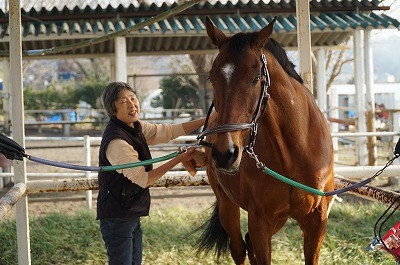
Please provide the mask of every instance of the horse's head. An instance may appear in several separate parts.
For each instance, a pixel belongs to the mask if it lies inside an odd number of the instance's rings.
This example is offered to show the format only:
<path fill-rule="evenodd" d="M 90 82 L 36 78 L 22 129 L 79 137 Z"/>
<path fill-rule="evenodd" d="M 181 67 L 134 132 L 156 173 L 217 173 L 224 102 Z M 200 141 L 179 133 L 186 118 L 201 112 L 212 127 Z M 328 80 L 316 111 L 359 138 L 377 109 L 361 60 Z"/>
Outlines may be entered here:
<path fill-rule="evenodd" d="M 222 130 L 216 131 L 215 139 L 212 149 L 212 156 L 216 167 L 219 171 L 230 174 L 234 174 L 238 172 L 243 150 L 252 140 L 250 124 L 256 123 L 260 115 L 260 109 L 261 103 L 264 99 L 263 95 L 267 76 L 265 65 L 262 60 L 263 56 L 263 48 L 272 32 L 275 19 L 264 28 L 257 32 L 251 33 L 240 33 L 236 34 L 231 37 L 227 37 L 222 31 L 215 27 L 211 20 L 207 16 L 206 23 L 207 33 L 211 40 L 219 49 L 219 53 L 213 63 L 212 68 L 209 73 L 209 79 L 212 84 L 214 91 L 214 101 L 215 109 L 218 114 L 217 125 Z"/>

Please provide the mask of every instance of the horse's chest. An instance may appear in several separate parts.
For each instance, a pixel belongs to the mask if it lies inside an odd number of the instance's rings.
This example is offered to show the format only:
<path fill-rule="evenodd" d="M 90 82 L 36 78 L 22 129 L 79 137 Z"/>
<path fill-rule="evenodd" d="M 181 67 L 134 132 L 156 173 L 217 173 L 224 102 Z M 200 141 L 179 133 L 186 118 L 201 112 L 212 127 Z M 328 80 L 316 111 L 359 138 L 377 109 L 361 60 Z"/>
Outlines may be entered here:
<path fill-rule="evenodd" d="M 242 191 L 240 183 L 240 174 L 232 175 L 223 174 L 219 173 L 221 174 L 217 174 L 217 180 L 219 184 L 222 188 L 224 192 L 230 199 L 236 203 L 236 204 L 241 205 L 241 197 Z"/>

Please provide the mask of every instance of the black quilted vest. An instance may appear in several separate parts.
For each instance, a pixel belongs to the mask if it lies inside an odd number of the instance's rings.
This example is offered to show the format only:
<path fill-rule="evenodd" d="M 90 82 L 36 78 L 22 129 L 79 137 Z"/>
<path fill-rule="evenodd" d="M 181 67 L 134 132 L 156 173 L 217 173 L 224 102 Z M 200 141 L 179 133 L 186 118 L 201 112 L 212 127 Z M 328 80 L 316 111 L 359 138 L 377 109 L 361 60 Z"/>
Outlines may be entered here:
<path fill-rule="evenodd" d="M 136 184 L 132 183 L 129 179 L 116 171 L 98 172 L 99 192 L 97 202 L 97 219 L 110 218 L 118 218 L 146 216 L 149 214 L 150 202 L 150 197 L 149 188 L 142 188 Z M 111 165 L 106 156 L 106 151 L 109 143 L 115 139 L 122 139 L 131 145 L 138 153 L 140 161 L 151 159 L 151 155 L 145 138 L 142 133 L 140 122 L 134 122 L 134 129 L 113 116 L 107 125 L 103 134 L 99 154 L 99 166 L 109 166 Z M 146 172 L 152 170 L 152 164 L 145 167 Z"/>

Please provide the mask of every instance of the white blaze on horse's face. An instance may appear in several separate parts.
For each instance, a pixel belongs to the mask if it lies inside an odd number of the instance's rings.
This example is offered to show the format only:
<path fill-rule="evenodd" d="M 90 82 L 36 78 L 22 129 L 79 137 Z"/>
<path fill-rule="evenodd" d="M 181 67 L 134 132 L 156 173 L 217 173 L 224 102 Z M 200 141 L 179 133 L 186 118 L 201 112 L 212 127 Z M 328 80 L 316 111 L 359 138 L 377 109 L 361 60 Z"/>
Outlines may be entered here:
<path fill-rule="evenodd" d="M 226 63 L 221 69 L 221 71 L 225 79 L 227 84 L 229 84 L 231 80 L 231 78 L 234 72 L 235 68 L 234 64 L 230 63 Z"/>

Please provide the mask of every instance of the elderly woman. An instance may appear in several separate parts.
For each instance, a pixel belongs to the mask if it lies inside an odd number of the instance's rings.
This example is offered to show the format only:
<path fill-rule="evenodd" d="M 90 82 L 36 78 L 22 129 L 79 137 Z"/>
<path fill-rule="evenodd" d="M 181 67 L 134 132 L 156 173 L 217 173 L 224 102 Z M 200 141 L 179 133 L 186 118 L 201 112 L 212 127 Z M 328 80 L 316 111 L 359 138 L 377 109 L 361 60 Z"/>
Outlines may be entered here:
<path fill-rule="evenodd" d="M 142 232 L 139 217 L 148 215 L 150 206 L 150 195 L 148 187 L 179 163 L 190 160 L 195 148 L 191 148 L 187 152 L 176 157 L 156 168 L 151 165 L 106 172 L 100 172 L 98 176 L 99 186 L 99 192 L 97 204 L 97 217 L 100 221 L 101 232 L 104 240 L 110 265 L 141 264 L 142 260 Z M 179 124 L 153 124 L 139 120 L 140 106 L 136 91 L 126 83 L 120 82 L 112 82 L 106 87 L 102 97 L 104 106 L 110 119 L 104 131 L 99 153 L 99 166 L 108 166 L 136 162 L 151 159 L 148 144 L 166 143 L 177 137 L 191 132 L 201 127 L 204 123 L 204 118 Z"/>

